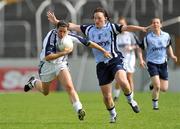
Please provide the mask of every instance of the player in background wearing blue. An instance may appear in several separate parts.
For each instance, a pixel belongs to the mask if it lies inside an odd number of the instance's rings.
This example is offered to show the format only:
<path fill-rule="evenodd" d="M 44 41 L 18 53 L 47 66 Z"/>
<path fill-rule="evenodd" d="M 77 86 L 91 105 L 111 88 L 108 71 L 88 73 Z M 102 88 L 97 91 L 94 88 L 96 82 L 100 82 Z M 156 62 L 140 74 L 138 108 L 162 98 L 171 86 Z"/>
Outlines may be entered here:
<path fill-rule="evenodd" d="M 140 41 L 139 40 L 135 34 L 131 32 L 125 31 L 123 31 L 123 32 L 117 35 L 117 47 L 120 52 L 122 52 L 123 57 L 124 57 L 123 61 L 124 63 L 127 75 L 128 82 L 129 82 L 132 93 L 133 95 L 134 93 L 134 87 L 133 74 L 135 70 L 135 66 L 136 58 L 135 51 L 137 48 Z M 116 101 L 118 100 L 120 93 L 120 85 L 119 85 L 116 83 L 115 82 L 114 96 L 113 100 Z M 118 24 L 127 26 L 127 21 L 125 17 L 119 17 L 118 22 Z"/>
<path fill-rule="evenodd" d="M 97 43 L 101 46 L 106 50 L 110 52 L 112 56 L 112 58 L 105 58 L 99 50 L 93 49 L 93 53 L 97 64 L 96 68 L 97 76 L 101 90 L 103 96 L 103 100 L 106 107 L 109 112 L 110 116 L 110 123 L 115 123 L 116 121 L 117 115 L 114 102 L 112 96 L 112 88 L 111 84 L 114 79 L 115 79 L 118 84 L 122 86 L 121 87 L 123 91 L 126 96 L 128 102 L 132 108 L 134 112 L 138 113 L 140 110 L 137 103 L 133 98 L 131 89 L 127 79 L 126 72 L 123 65 L 123 58 L 122 53 L 118 51 L 116 41 L 116 36 L 123 31 L 142 31 L 146 32 L 147 28 L 145 27 L 129 25 L 127 26 L 118 25 L 110 22 L 109 17 L 106 11 L 102 8 L 96 8 L 93 13 L 94 24 L 88 25 L 78 25 L 73 23 L 69 23 L 69 28 L 70 30 L 84 33 L 90 40 Z M 54 13 L 49 11 L 47 14 L 49 21 L 53 23 L 53 24 L 57 24 L 59 20 L 55 17 Z"/>
<path fill-rule="evenodd" d="M 67 92 L 69 96 L 71 102 L 74 108 L 77 113 L 80 120 L 84 120 L 85 112 L 80 101 L 77 93 L 74 88 L 74 87 L 67 63 L 67 56 L 72 50 L 64 48 L 66 49 L 63 51 L 59 51 L 58 47 L 58 43 L 65 37 L 67 36 L 67 37 L 72 39 L 73 43 L 79 43 L 83 44 L 92 48 L 95 48 L 101 51 L 105 57 L 110 58 L 111 54 L 97 44 L 90 41 L 74 34 L 72 34 L 68 33 L 68 24 L 62 21 L 61 21 L 57 23 L 57 28 L 50 31 L 46 36 L 43 42 L 43 48 L 41 52 L 40 57 L 39 74 L 40 80 L 34 77 L 31 77 L 27 83 L 24 88 L 24 91 L 27 92 L 33 88 L 37 89 L 46 96 L 47 95 L 49 94 L 49 87 L 52 81 L 56 78 L 58 79 Z"/>
<path fill-rule="evenodd" d="M 139 49 L 140 65 L 144 68 L 146 67 L 146 63 L 147 64 L 148 71 L 150 75 L 152 84 L 153 85 L 152 94 L 152 105 L 154 110 L 158 110 L 159 108 L 158 103 L 159 95 L 160 91 L 164 91 L 163 92 L 167 91 L 168 87 L 168 79 L 167 60 L 167 53 L 168 51 L 168 55 L 175 61 L 173 62 L 177 62 L 177 58 L 174 54 L 171 45 L 171 39 L 169 34 L 168 33 L 161 30 L 162 25 L 160 19 L 158 18 L 153 18 L 152 21 L 152 30 L 145 36 L 143 41 L 142 44 L 140 44 L 141 49 Z M 144 49 L 146 53 L 146 62 L 144 60 L 142 53 L 142 49 Z"/>

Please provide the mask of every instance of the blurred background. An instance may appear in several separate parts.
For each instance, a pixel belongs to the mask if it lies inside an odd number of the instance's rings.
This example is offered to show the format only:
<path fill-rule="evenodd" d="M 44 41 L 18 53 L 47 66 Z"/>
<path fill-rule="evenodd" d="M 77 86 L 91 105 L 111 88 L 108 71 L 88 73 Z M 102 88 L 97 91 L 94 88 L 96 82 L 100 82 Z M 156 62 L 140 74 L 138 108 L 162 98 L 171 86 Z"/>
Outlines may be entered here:
<path fill-rule="evenodd" d="M 129 24 L 145 26 L 150 25 L 150 20 L 154 17 L 160 17 L 163 21 L 163 30 L 171 34 L 173 41 L 172 46 L 179 61 L 175 64 L 170 60 L 168 61 L 169 67 L 169 91 L 180 91 L 179 81 L 180 75 L 180 9 L 180 0 L 1 0 L 0 3 L 0 92 L 22 91 L 24 85 L 31 75 L 37 75 L 39 60 L 39 55 L 42 45 L 42 41 L 48 31 L 55 27 L 49 23 L 46 16 L 46 12 L 50 10 L 54 11 L 56 16 L 67 21 L 71 21 L 78 24 L 86 24 L 93 23 L 92 18 L 93 10 L 98 7 L 103 7 L 109 12 L 112 22 L 117 22 L 118 16 L 123 16 L 127 18 Z M 69 58 L 69 64 L 75 87 L 79 91 L 95 91 L 99 90 L 98 83 L 96 77 L 96 65 L 91 51 L 92 50 L 81 45 L 75 45 L 73 52 Z M 140 68 L 139 63 L 137 58 L 136 67 L 136 71 L 134 77 L 136 91 L 144 91 L 148 90 L 149 78 L 147 71 Z M 63 90 L 58 82 L 53 82 L 50 90 Z M 143 38 L 143 34 L 137 32 L 137 34 L 141 40 Z"/>

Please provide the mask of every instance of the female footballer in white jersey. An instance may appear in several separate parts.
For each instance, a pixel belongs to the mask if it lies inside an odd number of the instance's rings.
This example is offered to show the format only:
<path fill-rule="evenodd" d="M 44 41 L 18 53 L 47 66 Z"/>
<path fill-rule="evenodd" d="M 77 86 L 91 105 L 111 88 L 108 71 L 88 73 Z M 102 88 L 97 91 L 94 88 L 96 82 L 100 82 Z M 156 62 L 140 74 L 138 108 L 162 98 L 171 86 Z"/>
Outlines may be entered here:
<path fill-rule="evenodd" d="M 116 37 L 118 33 L 121 33 L 121 31 L 146 31 L 147 28 L 143 27 L 130 25 L 131 26 L 125 26 L 119 25 L 112 23 L 109 22 L 109 18 L 107 12 L 102 8 L 98 8 L 94 10 L 93 14 L 94 24 L 88 25 L 78 25 L 73 23 L 69 23 L 69 29 L 75 31 L 84 33 L 90 40 L 95 42 L 111 53 L 112 57 L 111 59 L 109 58 L 105 58 L 100 51 L 93 49 L 93 53 L 97 64 L 96 68 L 97 76 L 101 90 L 103 97 L 104 103 L 110 115 L 110 123 L 114 123 L 116 122 L 117 114 L 115 108 L 115 107 L 112 96 L 112 88 L 111 84 L 114 79 L 115 79 L 118 84 L 121 85 L 122 89 L 124 92 L 128 101 L 134 112 L 138 113 L 140 111 L 137 103 L 133 98 L 131 89 L 129 84 L 127 78 L 122 61 L 123 57 L 122 58 L 122 53 L 117 50 L 116 41 Z M 50 10 L 47 14 L 49 21 L 53 23 L 53 24 L 57 24 L 59 20 L 57 20 L 54 14 L 54 13 L 50 12 Z"/>
<path fill-rule="evenodd" d="M 135 51 L 137 49 L 139 40 L 135 34 L 131 32 L 125 31 L 117 35 L 117 45 L 118 50 L 122 52 L 124 58 L 123 60 L 127 74 L 127 78 L 130 85 L 130 87 L 132 91 L 133 94 L 134 92 L 134 87 L 133 74 L 135 70 L 135 64 L 136 60 Z M 116 82 L 115 84 L 114 95 L 114 101 L 117 101 L 119 97 L 120 93 L 120 84 L 119 86 Z M 125 25 L 126 27 L 127 23 L 126 18 L 124 17 L 119 17 L 118 22 L 118 24 Z"/>
<path fill-rule="evenodd" d="M 49 95 L 49 87 L 51 83 L 56 77 L 65 88 L 69 96 L 71 102 L 74 108 L 77 113 L 80 120 L 84 120 L 85 112 L 80 101 L 77 93 L 74 88 L 74 87 L 69 70 L 66 59 L 67 59 L 67 55 L 73 50 L 68 49 L 63 50 L 65 51 L 59 51 L 58 46 L 58 42 L 66 36 L 67 36 L 72 39 L 73 43 L 79 43 L 83 44 L 92 48 L 95 48 L 99 50 L 103 53 L 105 57 L 111 57 L 110 53 L 95 43 L 92 42 L 88 40 L 74 34 L 68 34 L 68 24 L 62 21 L 61 21 L 57 23 L 57 28 L 50 31 L 45 38 L 43 42 L 43 48 L 40 55 L 40 59 L 41 61 L 39 67 L 39 72 L 40 80 L 35 78 L 36 77 L 31 77 L 27 83 L 24 88 L 25 93 L 33 88 L 39 89 L 38 90 L 45 95 Z"/>
<path fill-rule="evenodd" d="M 140 64 L 144 69 L 146 66 L 146 65 L 147 62 L 148 71 L 151 78 L 152 86 L 153 84 L 152 95 L 152 105 L 154 110 L 158 110 L 159 109 L 158 105 L 159 93 L 161 91 L 165 92 L 168 88 L 168 80 L 167 61 L 167 53 L 168 51 L 168 55 L 174 60 L 175 63 L 177 61 L 177 57 L 174 54 L 171 45 L 171 39 L 169 34 L 168 33 L 161 30 L 162 25 L 160 19 L 158 18 L 153 18 L 152 21 L 152 31 L 151 31 L 145 36 L 143 41 L 141 45 L 140 43 L 140 47 L 145 50 L 146 53 L 146 63 L 143 58 L 141 49 L 139 49 Z"/>

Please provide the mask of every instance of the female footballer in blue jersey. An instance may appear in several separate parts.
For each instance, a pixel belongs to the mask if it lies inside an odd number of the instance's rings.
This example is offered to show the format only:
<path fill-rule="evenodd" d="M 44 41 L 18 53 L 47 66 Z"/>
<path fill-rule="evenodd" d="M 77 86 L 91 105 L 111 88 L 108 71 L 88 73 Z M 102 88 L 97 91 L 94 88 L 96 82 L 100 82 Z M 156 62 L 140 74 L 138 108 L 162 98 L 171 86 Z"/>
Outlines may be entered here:
<path fill-rule="evenodd" d="M 112 88 L 111 84 L 114 79 L 115 79 L 118 84 L 121 85 L 123 91 L 127 98 L 128 102 L 132 108 L 134 112 L 138 113 L 140 111 L 137 103 L 133 98 L 131 89 L 127 79 L 126 72 L 123 65 L 123 58 L 122 53 L 118 51 L 116 44 L 116 36 L 123 31 L 146 31 L 146 27 L 135 26 L 131 25 L 127 26 L 118 25 L 110 22 L 109 17 L 106 11 L 102 8 L 98 8 L 94 10 L 93 14 L 94 24 L 88 25 L 78 25 L 73 23 L 69 23 L 69 29 L 75 31 L 84 33 L 89 39 L 95 42 L 111 53 L 112 57 L 111 59 L 109 58 L 104 57 L 104 55 L 99 50 L 93 49 L 93 53 L 97 64 L 96 68 L 97 76 L 103 97 L 104 103 L 106 107 L 110 114 L 110 123 L 115 123 L 117 115 L 112 97 Z M 59 20 L 55 17 L 54 13 L 49 11 L 47 14 L 49 21 L 53 23 L 53 24 L 57 24 Z"/>
<path fill-rule="evenodd" d="M 146 66 L 147 63 L 147 65 L 148 71 L 151 78 L 152 86 L 153 86 L 152 93 L 152 103 L 154 111 L 159 109 L 158 105 L 159 93 L 161 91 L 165 92 L 168 88 L 168 80 L 167 61 L 167 53 L 168 51 L 168 55 L 175 61 L 173 62 L 177 62 L 177 58 L 174 54 L 171 45 L 171 39 L 169 34 L 168 33 L 161 30 L 162 25 L 160 20 L 159 18 L 156 18 L 152 19 L 152 31 L 151 31 L 145 36 L 143 41 L 141 45 L 140 43 L 141 50 L 140 48 L 139 54 L 140 60 L 140 64 L 144 69 Z M 142 55 L 142 51 L 141 49 L 144 49 L 146 53 L 146 63 L 145 62 Z"/>
<path fill-rule="evenodd" d="M 57 23 L 57 28 L 50 31 L 46 36 L 43 42 L 43 47 L 40 56 L 39 74 L 40 80 L 35 78 L 36 77 L 31 77 L 27 83 L 24 88 L 24 91 L 27 92 L 33 88 L 35 88 L 45 95 L 49 95 L 49 87 L 52 81 L 56 78 L 58 79 L 67 92 L 69 96 L 71 102 L 74 108 L 77 113 L 79 119 L 83 121 L 85 114 L 85 112 L 80 101 L 77 93 L 74 88 L 74 87 L 69 70 L 68 66 L 67 65 L 67 55 L 73 51 L 70 49 L 65 49 L 64 51 L 60 51 L 58 47 L 58 43 L 66 37 L 66 38 L 70 38 L 73 42 L 74 43 L 80 43 L 85 45 L 99 50 L 103 53 L 106 58 L 111 57 L 111 54 L 103 48 L 93 42 L 76 35 L 68 33 L 68 24 L 62 21 L 61 21 Z"/>

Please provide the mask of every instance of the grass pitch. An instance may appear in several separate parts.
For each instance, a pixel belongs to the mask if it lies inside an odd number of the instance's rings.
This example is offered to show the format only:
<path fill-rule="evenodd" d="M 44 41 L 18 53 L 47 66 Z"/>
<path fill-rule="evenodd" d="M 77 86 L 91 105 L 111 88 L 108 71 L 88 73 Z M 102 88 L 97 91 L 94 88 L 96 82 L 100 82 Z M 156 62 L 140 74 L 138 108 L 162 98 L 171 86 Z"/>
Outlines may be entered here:
<path fill-rule="evenodd" d="M 116 124 L 109 124 L 109 115 L 102 101 L 102 96 L 100 92 L 83 92 L 79 93 L 80 98 L 83 104 L 86 111 L 86 117 L 84 121 L 79 121 L 76 114 L 71 105 L 68 98 L 67 94 L 63 92 L 51 93 L 46 97 L 36 92 L 31 92 L 29 93 L 0 93 L 0 129 L 180 129 L 180 93 L 175 93 L 169 92 L 160 95 L 160 99 L 159 104 L 160 110 L 156 111 L 152 110 L 151 101 L 151 96 L 150 92 L 135 93 L 135 97 L 139 104 L 141 109 L 141 112 L 137 114 L 133 112 L 129 105 L 127 103 L 125 98 L 122 94 L 119 100 L 116 104 L 116 109 L 118 114 L 118 118 Z"/>

